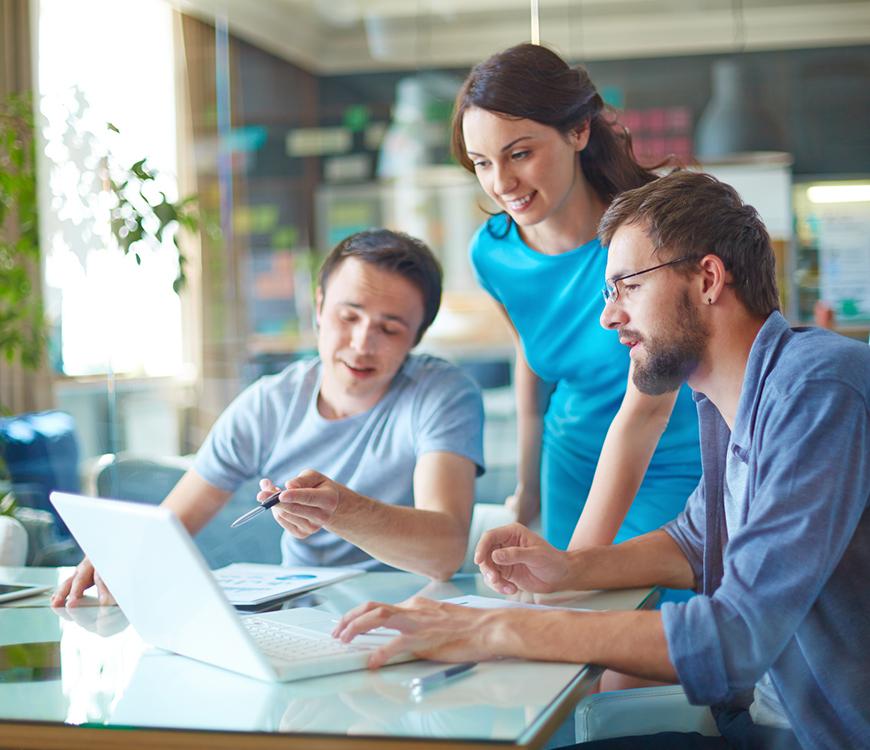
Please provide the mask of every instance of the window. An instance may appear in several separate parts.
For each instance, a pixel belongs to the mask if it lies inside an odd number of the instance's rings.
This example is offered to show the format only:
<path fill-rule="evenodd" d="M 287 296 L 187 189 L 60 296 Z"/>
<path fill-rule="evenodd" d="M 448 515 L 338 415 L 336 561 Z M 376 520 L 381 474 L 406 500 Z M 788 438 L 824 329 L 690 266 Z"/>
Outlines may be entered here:
<path fill-rule="evenodd" d="M 128 167 L 145 156 L 159 175 L 156 187 L 172 199 L 177 198 L 176 167 L 175 75 L 171 8 L 159 1 L 119 3 L 108 0 L 94 0 L 85 6 L 63 0 L 42 0 L 39 5 L 38 34 L 38 145 L 41 155 L 41 231 L 46 277 L 46 309 L 52 325 L 55 366 L 67 375 L 86 375 L 110 372 L 149 375 L 177 375 L 182 363 L 180 299 L 171 289 L 177 268 L 172 242 L 142 255 L 141 265 L 115 248 L 109 229 L 109 197 L 104 188 L 106 154 L 111 153 L 110 161 Z M 119 134 L 108 131 L 109 121 L 118 128 Z"/>

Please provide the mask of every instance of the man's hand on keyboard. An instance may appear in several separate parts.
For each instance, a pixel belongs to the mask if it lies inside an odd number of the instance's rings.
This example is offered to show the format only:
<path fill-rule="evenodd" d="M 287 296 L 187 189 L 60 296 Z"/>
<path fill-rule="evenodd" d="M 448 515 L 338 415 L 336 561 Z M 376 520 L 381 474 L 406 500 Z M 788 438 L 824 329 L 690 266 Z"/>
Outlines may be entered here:
<path fill-rule="evenodd" d="M 296 661 L 328 655 L 340 654 L 352 650 L 345 644 L 325 637 L 312 637 L 310 633 L 301 632 L 293 626 L 275 622 L 262 618 L 251 616 L 243 620 L 248 631 L 260 649 L 268 656 L 288 661 Z"/>
<path fill-rule="evenodd" d="M 391 658 L 402 653 L 411 653 L 422 658 L 453 662 L 490 659 L 498 656 L 489 649 L 488 640 L 483 637 L 487 629 L 486 622 L 495 615 L 503 616 L 510 613 L 503 611 L 483 610 L 435 601 L 420 597 L 415 597 L 398 605 L 370 602 L 356 608 L 344 615 L 333 632 L 333 636 L 349 644 L 355 637 L 380 627 L 395 629 L 402 634 L 373 652 L 368 664 L 371 669 L 382 666 Z"/>

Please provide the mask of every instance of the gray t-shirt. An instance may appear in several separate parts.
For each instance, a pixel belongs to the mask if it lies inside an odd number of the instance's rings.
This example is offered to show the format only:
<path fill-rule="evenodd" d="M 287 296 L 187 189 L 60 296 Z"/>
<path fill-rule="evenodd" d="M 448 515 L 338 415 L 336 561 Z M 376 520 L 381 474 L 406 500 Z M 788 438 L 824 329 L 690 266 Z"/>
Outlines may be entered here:
<path fill-rule="evenodd" d="M 733 443 L 729 443 L 726 460 L 725 479 L 723 486 L 723 493 L 725 508 L 726 527 L 729 538 L 735 535 L 745 522 L 745 514 L 749 511 L 745 499 L 747 483 L 748 466 L 737 454 Z M 786 729 L 792 728 L 771 680 L 769 672 L 765 672 L 754 687 L 753 703 L 749 707 L 750 716 L 755 724 Z"/>
<path fill-rule="evenodd" d="M 419 457 L 426 453 L 441 450 L 466 457 L 477 465 L 478 476 L 484 472 L 482 437 L 483 417 L 482 400 L 477 386 L 456 367 L 429 355 L 409 355 L 382 399 L 370 410 L 344 419 L 324 420 L 316 407 L 322 373 L 320 358 L 296 361 L 280 373 L 260 379 L 241 393 L 218 419 L 197 454 L 193 468 L 208 482 L 223 490 L 234 491 L 244 480 L 267 477 L 280 486 L 306 469 L 313 469 L 362 494 L 391 505 L 414 506 L 412 475 Z M 281 543 L 283 564 L 312 566 L 351 565 L 372 569 L 381 565 L 360 549 L 324 529 L 301 541 L 284 532 Z"/>

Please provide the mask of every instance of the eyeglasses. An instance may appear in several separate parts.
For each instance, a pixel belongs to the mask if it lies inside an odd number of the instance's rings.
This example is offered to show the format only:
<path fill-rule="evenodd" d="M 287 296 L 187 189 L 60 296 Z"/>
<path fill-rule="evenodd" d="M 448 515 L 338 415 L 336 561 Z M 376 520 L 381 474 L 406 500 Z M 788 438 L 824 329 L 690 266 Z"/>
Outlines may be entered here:
<path fill-rule="evenodd" d="M 617 283 L 626 279 L 644 274 L 691 259 L 690 256 L 684 256 L 677 259 L 635 272 L 611 279 L 605 281 L 605 285 L 601 290 L 605 303 L 616 302 L 619 297 L 619 290 Z"/>

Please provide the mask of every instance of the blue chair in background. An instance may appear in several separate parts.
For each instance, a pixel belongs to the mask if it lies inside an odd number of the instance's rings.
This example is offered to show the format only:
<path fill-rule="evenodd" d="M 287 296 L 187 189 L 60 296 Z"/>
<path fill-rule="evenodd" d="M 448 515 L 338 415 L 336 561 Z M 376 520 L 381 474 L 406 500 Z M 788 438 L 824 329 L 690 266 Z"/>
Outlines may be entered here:
<path fill-rule="evenodd" d="M 281 528 L 268 513 L 243 526 L 233 529 L 229 527 L 234 519 L 254 507 L 256 495 L 259 489 L 257 478 L 246 482 L 236 491 L 213 519 L 195 535 L 194 540 L 210 567 L 214 569 L 235 562 L 249 562 L 279 564 L 281 560 L 280 547 Z M 99 497 L 153 504 L 160 504 L 192 464 L 192 457 L 155 458 L 129 455 L 108 455 L 98 464 L 93 487 Z"/>
<path fill-rule="evenodd" d="M 54 516 L 57 530 L 64 537 L 69 537 L 69 533 L 49 502 L 49 494 L 55 490 L 79 492 L 81 488 L 79 473 L 79 451 L 73 418 L 67 413 L 55 410 L 20 415 L 0 419 L 0 452 L 8 470 L 11 488 L 19 505 L 50 512 Z"/>
<path fill-rule="evenodd" d="M 77 563 L 81 556 L 80 550 L 50 504 L 49 495 L 54 490 L 79 492 L 81 487 L 79 473 L 79 450 L 73 418 L 67 413 L 55 410 L 20 415 L 0 419 L 0 453 L 9 475 L 9 487 L 15 497 L 17 508 L 13 514 L 24 525 L 29 537 L 28 565 L 64 565 Z"/>

